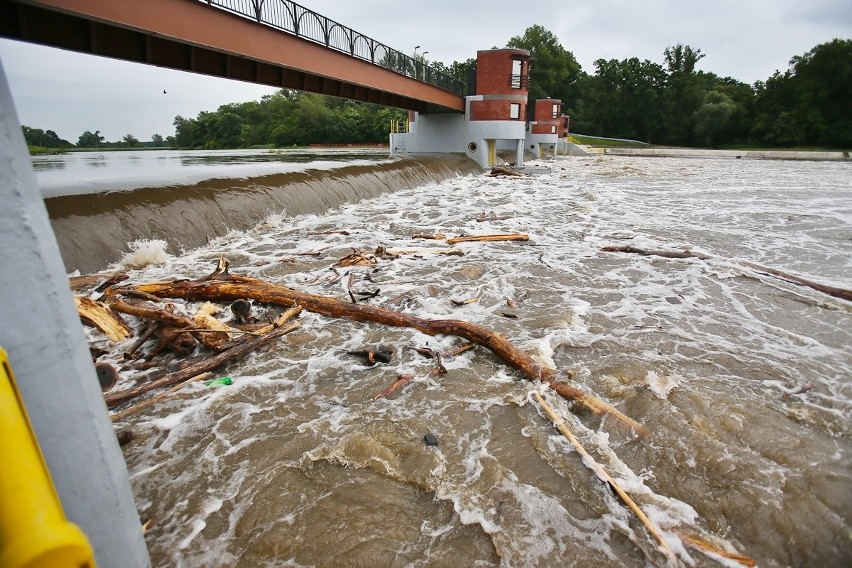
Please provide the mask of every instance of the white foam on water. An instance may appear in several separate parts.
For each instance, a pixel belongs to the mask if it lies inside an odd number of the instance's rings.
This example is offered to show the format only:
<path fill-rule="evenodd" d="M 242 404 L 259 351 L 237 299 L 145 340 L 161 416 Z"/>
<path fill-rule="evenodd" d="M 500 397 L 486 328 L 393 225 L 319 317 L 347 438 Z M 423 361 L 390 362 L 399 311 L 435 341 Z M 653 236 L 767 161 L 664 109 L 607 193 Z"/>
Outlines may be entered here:
<path fill-rule="evenodd" d="M 649 370 L 646 375 L 647 385 L 650 390 L 659 398 L 664 400 L 669 397 L 669 393 L 680 385 L 680 381 L 678 379 L 667 374 L 659 374 L 653 370 Z"/>
<path fill-rule="evenodd" d="M 130 270 L 141 269 L 153 265 L 161 265 L 166 263 L 173 258 L 166 250 L 168 245 L 165 240 L 141 240 L 128 243 L 129 252 L 124 255 L 117 265 L 123 269 Z"/>

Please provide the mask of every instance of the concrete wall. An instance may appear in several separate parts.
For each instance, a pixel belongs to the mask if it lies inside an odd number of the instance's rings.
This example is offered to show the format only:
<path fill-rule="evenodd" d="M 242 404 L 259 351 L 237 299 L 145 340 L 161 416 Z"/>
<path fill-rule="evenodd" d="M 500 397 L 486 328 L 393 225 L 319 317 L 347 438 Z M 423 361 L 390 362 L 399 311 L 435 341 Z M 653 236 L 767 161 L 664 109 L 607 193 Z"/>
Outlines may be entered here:
<path fill-rule="evenodd" d="M 15 373 L 19 389 L 67 517 L 81 528 L 92 544 L 98 565 L 103 568 L 132 568 L 150 565 L 123 457 L 110 422 L 59 252 L 38 187 L 4 72 L 0 63 L 0 232 L 3 240 L 0 249 L 0 288 L 4 291 L 0 306 L 0 343 L 6 350 Z M 14 456 L 3 456 L 4 467 L 15 467 Z"/>
<path fill-rule="evenodd" d="M 552 156 L 556 155 L 557 147 L 559 140 L 557 133 L 539 134 L 527 133 L 525 141 L 525 149 L 533 153 L 538 158 Z"/>
<path fill-rule="evenodd" d="M 516 153 L 516 164 L 523 164 L 523 143 L 525 135 L 525 123 L 520 120 L 473 121 L 468 119 L 468 115 L 436 113 L 434 114 L 416 114 L 410 125 L 409 134 L 391 134 L 391 150 L 393 154 L 412 153 L 463 153 L 478 163 L 485 169 L 494 165 L 494 158 L 496 150 L 508 150 Z M 469 103 L 478 100 L 480 96 L 468 97 Z"/>
<path fill-rule="evenodd" d="M 409 135 L 405 139 L 405 146 L 408 153 L 445 153 L 464 152 L 466 144 L 465 139 L 466 125 L 465 114 L 437 113 L 433 114 L 417 114 L 414 121 L 410 125 Z"/>

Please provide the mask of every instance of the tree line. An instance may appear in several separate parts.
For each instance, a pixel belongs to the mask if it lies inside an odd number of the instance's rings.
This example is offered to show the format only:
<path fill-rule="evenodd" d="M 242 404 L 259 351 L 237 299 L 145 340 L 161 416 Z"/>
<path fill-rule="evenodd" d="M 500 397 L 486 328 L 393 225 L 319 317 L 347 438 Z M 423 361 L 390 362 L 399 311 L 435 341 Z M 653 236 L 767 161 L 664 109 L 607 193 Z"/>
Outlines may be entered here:
<path fill-rule="evenodd" d="M 571 131 L 600 136 L 635 139 L 649 143 L 705 147 L 743 145 L 770 147 L 812 146 L 846 148 L 852 146 L 852 105 L 848 103 L 852 85 L 852 40 L 837 39 L 816 46 L 805 54 L 793 57 L 786 72 L 777 71 L 766 80 L 749 85 L 732 78 L 697 70 L 697 63 L 706 55 L 699 49 L 683 44 L 665 47 L 660 63 L 636 58 L 596 60 L 594 74 L 584 73 L 571 52 L 564 49 L 554 35 L 539 25 L 527 29 L 524 35 L 511 38 L 507 46 L 529 50 L 535 58 L 530 73 L 530 101 L 548 96 L 563 100 L 563 109 L 571 116 Z"/>
<path fill-rule="evenodd" d="M 59 150 L 73 148 L 87 149 L 98 148 L 106 148 L 129 149 L 141 147 L 169 147 L 169 143 L 159 134 L 154 134 L 150 141 L 141 141 L 131 134 L 127 134 L 119 141 L 108 142 L 98 129 L 96 132 L 86 131 L 80 135 L 76 144 L 60 138 L 53 130 L 44 130 L 22 125 L 23 134 L 27 144 L 32 149 L 38 149 Z"/>
<path fill-rule="evenodd" d="M 563 111 L 571 117 L 571 131 L 596 136 L 633 139 L 656 144 L 708 147 L 737 146 L 785 147 L 804 146 L 843 148 L 852 147 L 852 106 L 847 103 L 852 88 L 852 40 L 835 39 L 792 58 L 788 69 L 752 85 L 696 69 L 705 53 L 684 43 L 664 48 L 660 63 L 634 58 L 595 61 L 593 74 L 585 73 L 572 53 L 564 48 L 553 33 L 536 24 L 507 42 L 507 46 L 529 50 L 534 58 L 529 77 L 529 102 L 548 96 L 563 101 Z M 174 119 L 175 134 L 165 139 L 155 134 L 150 142 L 140 142 L 130 135 L 117 142 L 105 142 L 99 131 L 82 133 L 76 147 L 124 147 L 168 145 L 173 148 L 196 149 L 303 146 L 311 144 L 387 143 L 390 121 L 407 120 L 403 110 L 283 89 L 258 101 L 228 104 L 193 118 L 178 116 Z M 54 148 L 75 146 L 52 132 L 24 127 L 28 144 Z M 437 61 L 429 64 L 467 85 L 475 59 L 445 65 Z"/>
<path fill-rule="evenodd" d="M 295 91 L 281 90 L 256 101 L 224 105 L 214 112 L 201 112 L 195 119 L 178 116 L 174 119 L 175 135 L 170 141 L 175 147 L 208 149 L 271 146 L 277 147 L 304 146 L 311 144 L 340 144 L 387 143 L 391 120 L 407 120 L 407 111 L 377 105 Z"/>

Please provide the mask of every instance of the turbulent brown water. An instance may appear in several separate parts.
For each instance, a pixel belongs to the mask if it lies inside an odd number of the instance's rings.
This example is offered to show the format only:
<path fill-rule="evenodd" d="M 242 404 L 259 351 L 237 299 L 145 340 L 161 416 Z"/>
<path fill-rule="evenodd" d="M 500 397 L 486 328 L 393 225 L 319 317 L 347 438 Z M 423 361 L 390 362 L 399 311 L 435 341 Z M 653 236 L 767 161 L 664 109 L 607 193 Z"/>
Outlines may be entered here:
<path fill-rule="evenodd" d="M 845 163 L 627 158 L 563 158 L 547 162 L 551 175 L 503 179 L 470 175 L 385 193 L 317 215 L 273 214 L 255 228 L 227 233 L 199 249 L 132 272 L 132 281 L 201 277 L 225 254 L 236 271 L 303 290 L 348 299 L 348 276 L 330 283 L 331 265 L 355 248 L 444 246 L 412 238 L 419 233 L 528 232 L 531 242 L 460 243 L 464 257 L 423 254 L 382 261 L 375 270 L 352 268 L 354 292 L 381 291 L 367 302 L 426 317 L 464 319 L 493 329 L 548 366 L 577 371 L 577 386 L 596 394 L 651 429 L 641 438 L 609 419 L 602 420 L 523 379 L 481 347 L 445 361 L 447 375 L 429 376 L 435 364 L 411 349 L 420 345 L 447 351 L 460 340 L 303 314 L 300 329 L 277 344 L 223 370 L 235 384 L 215 389 L 199 385 L 128 420 L 138 438 L 124 448 L 141 518 L 153 522 L 146 537 L 155 566 L 531 566 L 664 566 L 667 559 L 645 529 L 553 427 L 530 393 L 539 389 L 597 461 L 622 484 L 663 533 L 682 566 L 738 565 L 685 544 L 680 535 L 696 536 L 755 559 L 760 567 L 852 565 L 852 384 L 852 305 L 749 269 L 736 260 L 752 261 L 837 286 L 852 286 L 852 169 Z M 602 246 L 625 244 L 651 249 L 691 249 L 713 258 L 680 260 L 601 252 Z M 392 363 L 369 367 L 345 352 L 382 343 L 397 349 Z M 402 373 L 417 377 L 387 399 L 371 400 Z M 423 444 L 426 432 L 437 436 L 438 447 Z M 459 307 L 450 301 L 475 297 L 479 300 Z"/>

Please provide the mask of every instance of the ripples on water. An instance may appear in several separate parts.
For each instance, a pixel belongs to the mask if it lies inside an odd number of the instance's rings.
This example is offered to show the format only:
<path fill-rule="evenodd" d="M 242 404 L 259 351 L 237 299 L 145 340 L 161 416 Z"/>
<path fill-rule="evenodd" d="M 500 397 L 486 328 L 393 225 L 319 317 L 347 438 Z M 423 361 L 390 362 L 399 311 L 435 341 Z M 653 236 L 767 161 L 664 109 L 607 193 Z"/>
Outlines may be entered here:
<path fill-rule="evenodd" d="M 38 155 L 33 157 L 33 166 L 42 195 L 46 198 L 112 191 L 127 191 L 147 187 L 185 185 L 215 178 L 239 178 L 243 176 L 257 176 L 302 171 L 309 165 L 311 169 L 322 170 L 339 167 L 340 163 L 372 165 L 389 159 L 387 149 L 326 148 L 318 151 L 300 149 L 248 150 L 210 150 L 194 151 L 156 150 L 71 152 L 57 155 Z"/>
<path fill-rule="evenodd" d="M 852 562 L 850 429 L 852 319 L 848 303 L 745 269 L 733 260 L 744 259 L 848 288 L 852 257 L 852 196 L 849 164 L 828 163 L 629 158 L 564 158 L 548 162 L 552 175 L 504 179 L 470 176 L 379 197 L 318 216 L 272 217 L 254 230 L 230 233 L 205 248 L 132 273 L 135 281 L 206 276 L 220 255 L 228 256 L 234 271 L 346 300 L 346 277 L 329 287 L 321 283 L 333 262 L 356 248 L 441 246 L 410 237 L 418 233 L 528 232 L 530 243 L 463 243 L 464 256 L 407 256 L 380 264 L 376 272 L 356 268 L 354 290 L 382 290 L 373 303 L 427 317 L 464 319 L 494 329 L 549 366 L 577 371 L 579 383 L 652 429 L 644 439 L 546 393 L 547 399 L 590 451 L 661 527 L 684 565 L 715 566 L 721 562 L 680 543 L 678 530 L 753 557 L 762 566 L 843 566 Z M 450 348 L 459 340 L 302 314 L 300 331 L 222 372 L 235 378 L 235 385 L 207 392 L 200 386 L 131 420 L 140 436 L 125 450 L 141 517 L 155 521 L 146 537 L 156 566 L 663 566 L 666 560 L 642 525 L 581 461 L 528 394 L 539 386 L 522 379 L 481 347 L 445 362 L 448 374 L 429 378 L 432 365 L 411 347 Z M 692 249 L 715 258 L 678 260 L 599 252 L 613 243 L 655 249 Z M 368 369 L 344 351 L 381 343 L 397 347 L 392 364 Z M 370 400 L 405 372 L 418 377 L 386 400 Z M 421 439 L 429 431 L 439 438 L 439 447 L 427 447 Z M 457 308 L 449 300 L 475 297 L 480 301 Z M 518 319 L 501 317 L 511 299 Z M 502 220 L 476 222 L 481 212 Z M 320 258 L 296 255 L 319 249 Z"/>

